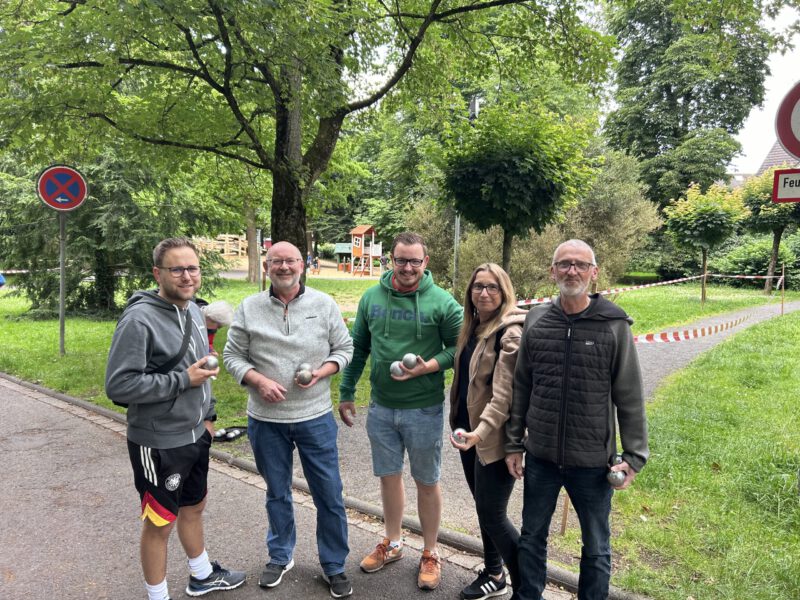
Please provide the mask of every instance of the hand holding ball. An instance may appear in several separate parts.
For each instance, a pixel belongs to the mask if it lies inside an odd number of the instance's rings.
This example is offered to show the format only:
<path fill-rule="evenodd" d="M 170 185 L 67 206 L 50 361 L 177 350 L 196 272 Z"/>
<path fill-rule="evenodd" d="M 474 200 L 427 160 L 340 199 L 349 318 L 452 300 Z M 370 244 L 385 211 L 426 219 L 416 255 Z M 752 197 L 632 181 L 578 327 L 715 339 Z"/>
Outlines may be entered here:
<path fill-rule="evenodd" d="M 463 444 L 466 442 L 466 435 L 465 437 L 466 431 L 462 428 L 458 428 L 453 431 L 452 437 L 456 443 Z"/>
<path fill-rule="evenodd" d="M 219 362 L 217 358 L 213 355 L 208 355 L 204 368 L 208 370 L 212 370 L 217 368 L 219 366 Z"/>
<path fill-rule="evenodd" d="M 607 476 L 607 480 L 609 484 L 613 487 L 617 487 L 621 486 L 624 482 L 627 475 L 625 471 L 608 471 Z M 620 455 L 615 455 L 613 460 L 613 464 L 617 465 L 622 463 L 622 459 Z"/>
<path fill-rule="evenodd" d="M 301 363 L 296 372 L 296 379 L 299 384 L 306 385 L 312 381 L 313 377 L 312 369 L 310 363 Z"/>

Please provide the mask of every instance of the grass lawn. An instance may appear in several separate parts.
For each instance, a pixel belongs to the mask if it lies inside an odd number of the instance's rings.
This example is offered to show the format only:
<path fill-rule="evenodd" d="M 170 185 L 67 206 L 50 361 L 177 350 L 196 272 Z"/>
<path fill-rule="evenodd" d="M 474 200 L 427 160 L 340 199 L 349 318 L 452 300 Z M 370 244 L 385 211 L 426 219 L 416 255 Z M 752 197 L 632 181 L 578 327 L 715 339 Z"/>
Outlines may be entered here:
<path fill-rule="evenodd" d="M 615 585 L 659 599 L 754 599 L 786 600 L 800 597 L 800 500 L 797 477 L 800 466 L 800 412 L 797 408 L 800 386 L 796 365 L 800 364 L 800 314 L 796 313 L 748 328 L 703 356 L 660 388 L 648 409 L 652 458 L 631 490 L 615 495 L 613 524 L 616 534 L 614 548 L 620 567 L 613 579 Z"/>

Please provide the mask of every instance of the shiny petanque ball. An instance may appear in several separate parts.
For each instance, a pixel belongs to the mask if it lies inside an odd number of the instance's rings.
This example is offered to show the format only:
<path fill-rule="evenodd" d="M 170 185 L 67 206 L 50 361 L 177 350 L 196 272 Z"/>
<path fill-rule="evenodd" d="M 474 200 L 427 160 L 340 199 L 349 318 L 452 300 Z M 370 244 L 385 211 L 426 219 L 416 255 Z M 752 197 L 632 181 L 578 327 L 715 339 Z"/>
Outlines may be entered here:
<path fill-rule="evenodd" d="M 211 370 L 216 369 L 219 365 L 218 358 L 210 354 L 207 358 L 204 369 Z"/>
<path fill-rule="evenodd" d="M 453 431 L 453 439 L 458 443 L 462 444 L 466 442 L 466 430 L 462 428 L 458 428 Z"/>
<path fill-rule="evenodd" d="M 305 363 L 305 362 L 300 364 L 297 368 L 297 372 L 304 371 L 312 371 L 312 367 L 309 363 Z"/>
<path fill-rule="evenodd" d="M 402 364 L 408 369 L 413 369 L 417 364 L 417 356 L 412 353 L 408 353 L 403 356 L 402 360 Z"/>
<path fill-rule="evenodd" d="M 607 480 L 609 484 L 613 487 L 619 487 L 625 480 L 627 474 L 623 471 L 609 471 L 607 474 Z"/>
<path fill-rule="evenodd" d="M 402 370 L 400 361 L 394 361 L 390 366 L 390 373 L 395 376 L 404 376 L 404 371 Z"/>
<path fill-rule="evenodd" d="M 299 383 L 305 385 L 311 382 L 313 378 L 313 373 L 309 370 L 299 370 L 296 374 L 296 378 Z"/>

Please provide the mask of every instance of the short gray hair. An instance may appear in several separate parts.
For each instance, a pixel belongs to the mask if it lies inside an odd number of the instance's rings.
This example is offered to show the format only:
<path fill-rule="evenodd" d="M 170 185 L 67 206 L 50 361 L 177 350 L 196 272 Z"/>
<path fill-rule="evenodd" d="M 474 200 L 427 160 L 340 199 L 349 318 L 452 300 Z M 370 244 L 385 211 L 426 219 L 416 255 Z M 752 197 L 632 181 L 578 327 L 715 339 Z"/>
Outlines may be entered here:
<path fill-rule="evenodd" d="M 551 264 L 555 264 L 557 255 L 561 248 L 566 246 L 570 246 L 586 250 L 590 253 L 591 257 L 591 264 L 595 266 L 597 264 L 594 252 L 590 245 L 582 240 L 576 239 L 572 239 L 566 241 L 562 243 L 556 248 L 554 252 L 553 257 Z"/>

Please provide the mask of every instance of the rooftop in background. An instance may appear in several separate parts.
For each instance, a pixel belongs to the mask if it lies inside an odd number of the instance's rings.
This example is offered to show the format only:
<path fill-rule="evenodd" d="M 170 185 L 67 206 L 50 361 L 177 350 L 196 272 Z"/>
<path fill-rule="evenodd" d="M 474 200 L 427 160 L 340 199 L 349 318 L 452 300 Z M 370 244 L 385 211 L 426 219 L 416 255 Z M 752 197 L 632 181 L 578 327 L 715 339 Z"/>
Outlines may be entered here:
<path fill-rule="evenodd" d="M 795 168 L 800 166 L 800 160 L 787 152 L 777 140 L 776 140 L 755 175 L 760 175 L 769 169 L 775 167 L 781 167 L 786 165 L 786 168 Z"/>

